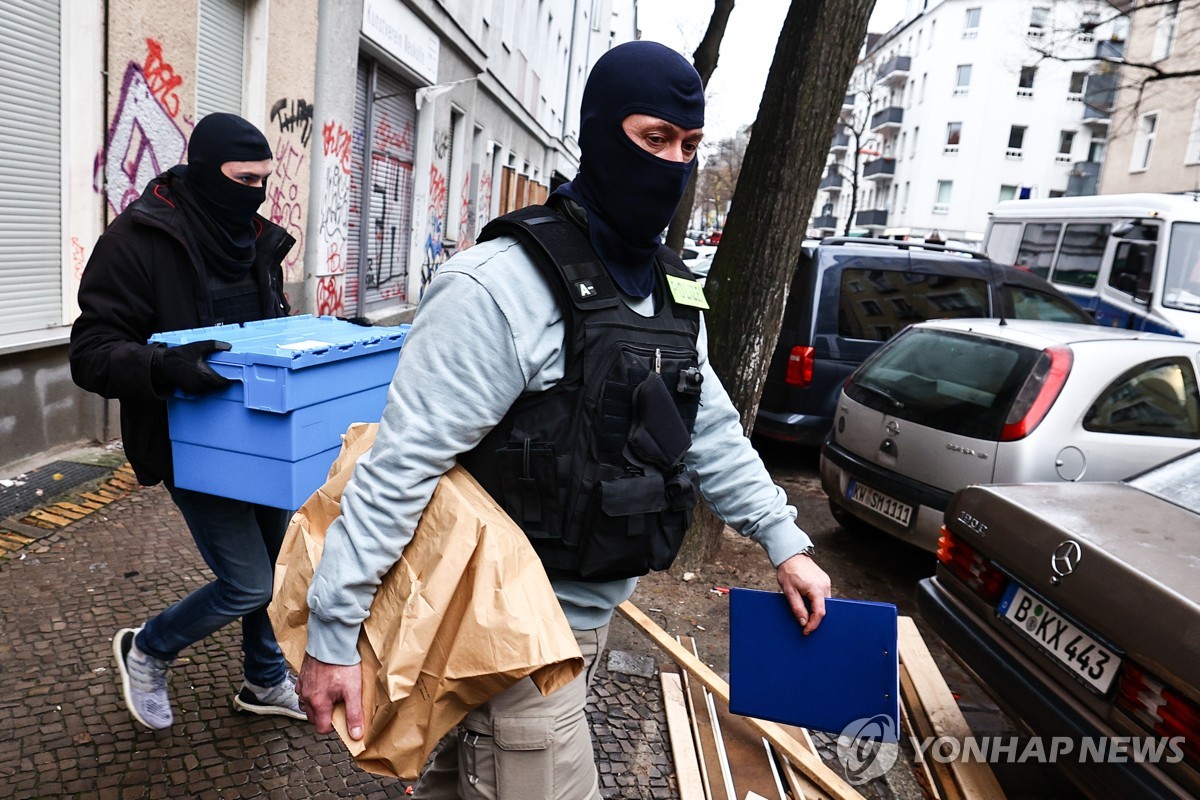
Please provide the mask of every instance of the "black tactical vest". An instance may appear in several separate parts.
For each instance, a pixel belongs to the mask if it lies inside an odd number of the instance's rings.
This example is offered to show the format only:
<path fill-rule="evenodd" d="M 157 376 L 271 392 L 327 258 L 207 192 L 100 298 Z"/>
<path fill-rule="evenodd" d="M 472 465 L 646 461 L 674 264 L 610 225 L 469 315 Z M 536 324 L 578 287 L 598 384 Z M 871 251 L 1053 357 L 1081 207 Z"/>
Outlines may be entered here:
<path fill-rule="evenodd" d="M 627 306 L 591 247 L 586 232 L 552 208 L 534 205 L 492 221 L 481 231 L 480 242 L 507 234 L 521 241 L 554 290 L 565 319 L 565 374 L 561 381 L 546 391 L 523 395 L 478 446 L 458 460 L 524 530 L 551 577 L 590 581 L 616 580 L 668 568 L 680 548 L 696 501 L 696 475 L 682 464 L 699 407 L 701 377 L 698 367 L 699 310 L 674 302 L 665 276 L 695 281 L 673 250 L 659 249 L 655 316 L 642 317 Z"/>

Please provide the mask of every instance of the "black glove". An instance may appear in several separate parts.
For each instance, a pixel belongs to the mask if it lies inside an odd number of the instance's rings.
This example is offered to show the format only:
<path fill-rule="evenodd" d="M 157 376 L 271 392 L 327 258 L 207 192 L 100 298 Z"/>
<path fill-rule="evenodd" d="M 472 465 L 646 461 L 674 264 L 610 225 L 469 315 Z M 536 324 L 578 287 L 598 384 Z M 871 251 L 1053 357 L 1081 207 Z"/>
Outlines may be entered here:
<path fill-rule="evenodd" d="M 340 316 L 335 319 L 364 327 L 372 327 L 374 323 L 369 318 L 362 316 L 342 317 Z"/>
<path fill-rule="evenodd" d="M 159 349 L 155 354 L 152 369 L 156 380 L 190 394 L 200 394 L 221 389 L 233 382 L 214 371 L 207 362 L 207 356 L 215 352 L 228 351 L 231 347 L 230 343 L 214 340 L 205 340 L 178 346 Z"/>

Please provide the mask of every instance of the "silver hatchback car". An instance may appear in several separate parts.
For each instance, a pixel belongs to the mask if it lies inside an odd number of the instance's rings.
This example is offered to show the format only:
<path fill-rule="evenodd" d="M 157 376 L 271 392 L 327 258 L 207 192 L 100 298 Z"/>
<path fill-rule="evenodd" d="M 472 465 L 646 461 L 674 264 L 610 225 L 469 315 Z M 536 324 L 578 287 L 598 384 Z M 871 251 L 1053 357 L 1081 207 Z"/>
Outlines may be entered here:
<path fill-rule="evenodd" d="M 933 320 L 912 326 L 882 347 L 849 378 L 840 395 L 832 432 L 822 448 L 820 470 L 832 513 L 845 528 L 870 526 L 934 552 L 947 503 L 955 491 L 972 484 L 1119 480 L 1196 447 L 1200 438 L 1200 343 L 1179 338 L 1081 325 L 1021 320 Z"/>

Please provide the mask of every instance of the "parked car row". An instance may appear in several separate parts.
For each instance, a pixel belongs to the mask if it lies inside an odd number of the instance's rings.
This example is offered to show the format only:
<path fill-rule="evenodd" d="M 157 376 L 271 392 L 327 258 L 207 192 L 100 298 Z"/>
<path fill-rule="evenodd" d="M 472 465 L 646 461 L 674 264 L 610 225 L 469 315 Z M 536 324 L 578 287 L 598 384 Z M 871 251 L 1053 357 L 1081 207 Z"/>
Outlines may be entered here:
<path fill-rule="evenodd" d="M 848 526 L 865 524 L 928 550 L 935 551 L 944 513 L 954 492 L 972 484 L 1119 480 L 1200 446 L 1200 343 L 1173 337 L 1086 325 L 1023 320 L 999 321 L 978 319 L 933 321 L 915 325 L 880 349 L 847 381 L 839 396 L 835 423 L 821 452 L 821 479 L 835 517 Z"/>
<path fill-rule="evenodd" d="M 951 248 L 882 241 L 833 239 L 806 247 L 797 267 L 757 421 L 757 434 L 807 444 L 821 443 L 820 476 L 835 518 L 850 531 L 873 529 L 937 553 L 937 573 L 918 587 L 919 606 L 951 651 L 1010 714 L 1036 735 L 1131 748 L 1128 757 L 1064 758 L 1057 762 L 1086 795 L 1099 798 L 1200 797 L 1200 524 L 1200 341 L 1147 332 L 1151 325 L 1105 326 L 1045 279 L 1060 268 L 1020 269 Z M 1112 227 L 1115 246 L 1154 238 L 1137 223 Z"/>

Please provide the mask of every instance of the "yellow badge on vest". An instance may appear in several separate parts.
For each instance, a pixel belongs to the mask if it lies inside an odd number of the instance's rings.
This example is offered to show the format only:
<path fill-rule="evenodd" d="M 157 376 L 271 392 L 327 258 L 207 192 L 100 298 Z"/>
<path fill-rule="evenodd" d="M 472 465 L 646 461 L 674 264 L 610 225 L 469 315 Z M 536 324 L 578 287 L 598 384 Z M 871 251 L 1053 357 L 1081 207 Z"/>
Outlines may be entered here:
<path fill-rule="evenodd" d="M 710 308 L 705 297 L 702 286 L 696 280 L 690 280 L 672 275 L 667 275 L 668 286 L 674 301 L 680 305 L 699 308 L 705 310 Z"/>

